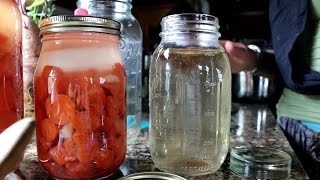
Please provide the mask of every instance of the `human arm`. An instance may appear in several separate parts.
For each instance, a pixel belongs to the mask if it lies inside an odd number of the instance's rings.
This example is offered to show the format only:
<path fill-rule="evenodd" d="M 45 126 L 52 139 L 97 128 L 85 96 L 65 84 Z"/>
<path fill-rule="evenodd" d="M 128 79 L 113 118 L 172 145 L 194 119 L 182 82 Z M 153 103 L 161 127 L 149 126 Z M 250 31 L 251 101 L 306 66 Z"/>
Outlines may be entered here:
<path fill-rule="evenodd" d="M 275 78 L 279 76 L 279 73 L 272 51 L 263 51 L 262 50 L 260 54 L 258 54 L 254 51 L 249 49 L 244 43 L 230 41 L 228 40 L 220 40 L 220 43 L 225 50 L 228 55 L 230 61 L 231 69 L 232 73 L 237 73 L 241 71 L 251 72 L 255 74 L 255 75 L 259 75 L 272 78 Z"/>

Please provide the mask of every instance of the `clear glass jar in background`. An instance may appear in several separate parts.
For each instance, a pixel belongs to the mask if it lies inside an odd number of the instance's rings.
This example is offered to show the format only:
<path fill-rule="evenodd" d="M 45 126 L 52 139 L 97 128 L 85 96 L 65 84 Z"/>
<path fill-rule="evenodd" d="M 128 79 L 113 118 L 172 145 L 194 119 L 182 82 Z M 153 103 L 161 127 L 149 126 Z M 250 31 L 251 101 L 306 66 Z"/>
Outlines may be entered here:
<path fill-rule="evenodd" d="M 141 107 L 142 106 L 141 101 L 142 72 L 142 31 L 140 26 L 138 22 L 131 12 L 132 7 L 131 0 L 78 0 L 77 4 L 78 8 L 82 8 L 87 10 L 89 15 L 94 16 L 107 18 L 118 21 L 121 25 L 121 54 L 124 61 L 125 68 L 127 77 L 127 123 L 128 139 L 128 143 L 131 143 L 136 138 L 140 131 Z"/>
<path fill-rule="evenodd" d="M 228 152 L 229 144 L 229 135 L 231 112 L 231 72 L 228 58 L 224 50 L 220 45 L 218 39 L 220 37 L 218 19 L 212 16 L 203 14 L 179 14 L 166 16 L 161 21 L 162 31 L 160 34 L 161 38 L 161 42 L 155 51 L 150 64 L 149 94 L 150 110 L 150 125 L 149 142 L 151 155 L 155 165 L 162 170 L 186 176 L 192 176 L 208 174 L 213 172 L 220 168 L 225 159 Z"/>
<path fill-rule="evenodd" d="M 96 179 L 110 175 L 118 169 L 124 160 L 126 153 L 126 96 L 125 92 L 126 82 L 125 72 L 120 53 L 120 26 L 118 22 L 101 18 L 74 16 L 54 16 L 42 21 L 40 26 L 43 44 L 34 77 L 34 87 L 37 145 L 38 158 L 41 165 L 46 172 L 57 179 Z"/>
<path fill-rule="evenodd" d="M 0 0 L 0 12 L 3 13 L 0 17 L 0 83 L 0 133 L 12 124 L 18 120 L 24 118 L 23 91 L 23 85 L 22 62 L 22 54 L 21 50 L 22 36 L 22 24 L 21 15 L 18 7 L 15 0 Z"/>

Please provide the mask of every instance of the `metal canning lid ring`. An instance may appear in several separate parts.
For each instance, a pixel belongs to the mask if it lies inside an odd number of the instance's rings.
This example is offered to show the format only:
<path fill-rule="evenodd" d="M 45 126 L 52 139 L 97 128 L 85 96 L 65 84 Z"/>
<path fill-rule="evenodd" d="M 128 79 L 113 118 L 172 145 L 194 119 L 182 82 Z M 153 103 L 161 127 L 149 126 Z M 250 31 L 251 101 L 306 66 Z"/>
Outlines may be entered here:
<path fill-rule="evenodd" d="M 150 180 L 152 179 L 153 180 L 186 180 L 186 179 L 180 176 L 174 174 L 163 172 L 144 172 L 140 173 L 137 173 L 133 174 L 123 177 L 122 177 L 116 180 L 148 180 L 146 179 Z"/>
<path fill-rule="evenodd" d="M 120 23 L 114 20 L 97 17 L 85 16 L 71 16 L 63 15 L 61 16 L 53 16 L 42 20 L 40 24 L 40 35 L 46 34 L 47 33 L 51 33 L 68 32 L 75 31 L 94 32 L 111 34 L 116 35 L 120 35 Z"/>

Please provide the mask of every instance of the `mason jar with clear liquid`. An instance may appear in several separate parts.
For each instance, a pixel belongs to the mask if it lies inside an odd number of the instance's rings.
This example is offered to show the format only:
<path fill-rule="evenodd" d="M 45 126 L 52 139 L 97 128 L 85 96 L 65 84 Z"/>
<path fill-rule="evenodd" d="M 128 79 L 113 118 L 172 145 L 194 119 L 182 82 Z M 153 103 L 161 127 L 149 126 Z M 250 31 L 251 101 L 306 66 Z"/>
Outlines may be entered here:
<path fill-rule="evenodd" d="M 202 175 L 212 173 L 219 169 L 225 159 L 228 152 L 229 144 L 229 134 L 231 115 L 231 73 L 229 61 L 226 53 L 219 43 L 218 37 L 220 37 L 218 19 L 214 16 L 203 14 L 175 14 L 163 18 L 161 24 L 162 28 L 161 37 L 161 41 L 154 53 L 150 65 L 149 90 L 150 116 L 149 143 L 151 155 L 155 165 L 162 170 L 185 176 L 191 176 Z"/>
<path fill-rule="evenodd" d="M 78 8 L 82 8 L 87 10 L 90 16 L 102 17 L 118 21 L 121 25 L 121 35 L 120 50 L 121 54 L 124 64 L 127 77 L 127 123 L 128 143 L 131 143 L 138 135 L 140 131 L 141 105 L 142 107 L 141 100 L 142 72 L 142 31 L 140 26 L 138 22 L 131 12 L 132 7 L 131 0 L 78 0 L 77 4 Z"/>

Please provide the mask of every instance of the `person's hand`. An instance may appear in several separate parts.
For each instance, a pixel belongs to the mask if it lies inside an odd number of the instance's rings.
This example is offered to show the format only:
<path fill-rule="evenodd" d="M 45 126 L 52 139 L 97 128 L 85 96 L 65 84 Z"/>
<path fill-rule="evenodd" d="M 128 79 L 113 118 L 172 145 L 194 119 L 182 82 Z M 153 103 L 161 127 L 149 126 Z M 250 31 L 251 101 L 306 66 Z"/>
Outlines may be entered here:
<path fill-rule="evenodd" d="M 257 57 L 255 53 L 249 49 L 248 49 L 246 45 L 242 43 L 234 42 L 226 40 L 220 40 L 220 43 L 223 47 L 228 55 L 231 67 L 232 73 L 237 73 L 241 71 L 249 71 L 256 67 L 257 65 Z"/>

